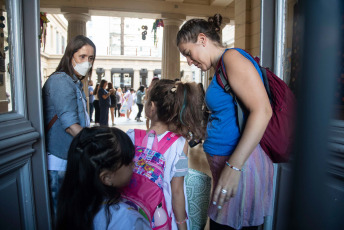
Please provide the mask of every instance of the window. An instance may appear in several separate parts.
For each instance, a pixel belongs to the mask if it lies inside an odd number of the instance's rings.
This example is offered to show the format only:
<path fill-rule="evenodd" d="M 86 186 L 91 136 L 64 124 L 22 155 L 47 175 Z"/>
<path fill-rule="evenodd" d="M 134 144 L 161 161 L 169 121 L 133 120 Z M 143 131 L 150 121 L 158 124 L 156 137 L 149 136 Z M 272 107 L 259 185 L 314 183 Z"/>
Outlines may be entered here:
<path fill-rule="evenodd" d="M 56 54 L 57 54 L 61 53 L 59 51 L 60 47 L 59 49 L 60 45 L 59 37 L 59 33 L 60 32 L 56 31 L 56 47 L 55 45 L 56 49 Z"/>
<path fill-rule="evenodd" d="M 131 78 L 129 74 L 124 74 L 124 86 L 131 87 Z"/>
<path fill-rule="evenodd" d="M 119 73 L 114 73 L 112 77 L 112 79 L 113 87 L 116 88 L 120 87 L 121 81 L 120 83 L 121 79 L 121 76 L 120 78 L 121 74 Z"/>
<path fill-rule="evenodd" d="M 62 42 L 61 47 L 61 53 L 63 54 L 65 50 L 65 37 L 64 36 L 60 37 L 62 38 L 61 41 Z"/>
<path fill-rule="evenodd" d="M 53 39 L 54 37 L 53 26 L 50 26 L 50 47 L 53 48 L 54 43 Z"/>
<path fill-rule="evenodd" d="M 7 19 L 7 11 L 0 11 L 0 69 L 0 114 L 11 112 L 14 110 L 14 101 L 13 80 L 13 76 L 9 73 L 11 73 L 11 65 L 10 61 L 11 51 L 10 52 L 11 39 L 9 36 L 10 32 L 8 28 Z"/>

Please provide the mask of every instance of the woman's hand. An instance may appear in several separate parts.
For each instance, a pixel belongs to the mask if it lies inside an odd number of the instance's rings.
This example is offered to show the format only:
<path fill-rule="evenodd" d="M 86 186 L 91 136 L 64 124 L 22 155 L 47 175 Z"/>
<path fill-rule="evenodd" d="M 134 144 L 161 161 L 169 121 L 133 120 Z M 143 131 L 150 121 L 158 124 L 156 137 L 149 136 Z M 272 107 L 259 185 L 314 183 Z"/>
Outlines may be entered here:
<path fill-rule="evenodd" d="M 216 187 L 214 191 L 213 201 L 213 205 L 217 205 L 218 209 L 221 209 L 224 203 L 229 201 L 231 197 L 233 197 L 236 195 L 240 178 L 242 172 L 240 171 L 235 170 L 225 165 L 225 166 L 222 171 L 218 182 Z"/>

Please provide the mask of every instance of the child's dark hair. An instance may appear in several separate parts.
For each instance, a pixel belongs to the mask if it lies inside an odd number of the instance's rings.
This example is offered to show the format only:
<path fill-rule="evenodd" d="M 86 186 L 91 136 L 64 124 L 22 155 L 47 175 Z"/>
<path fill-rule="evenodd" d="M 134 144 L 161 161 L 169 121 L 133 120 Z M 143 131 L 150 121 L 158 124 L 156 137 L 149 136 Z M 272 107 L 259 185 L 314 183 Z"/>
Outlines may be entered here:
<path fill-rule="evenodd" d="M 180 43 L 184 43 L 191 42 L 193 43 L 197 42 L 198 35 L 201 33 L 205 34 L 208 38 L 215 42 L 220 46 L 221 46 L 221 42 L 219 33 L 220 29 L 220 26 L 222 22 L 222 16 L 219 14 L 215 14 L 213 17 L 209 17 L 208 21 L 207 21 L 203 19 L 191 19 L 189 20 L 182 26 L 177 35 L 177 40 L 176 38 L 177 47 Z"/>
<path fill-rule="evenodd" d="M 205 128 L 202 122 L 203 118 L 203 113 L 202 109 L 203 101 L 202 93 L 196 83 L 188 83 L 176 82 L 172 80 L 163 79 L 158 81 L 154 84 L 149 92 L 148 98 L 148 102 L 154 102 L 157 109 L 157 116 L 160 121 L 165 123 L 168 125 L 170 130 L 183 136 L 188 139 L 192 138 L 189 133 L 190 131 L 195 138 L 201 139 L 204 138 Z"/>
<path fill-rule="evenodd" d="M 107 220 L 109 224 L 110 219 L 109 206 L 118 203 L 121 194 L 119 188 L 111 187 L 103 184 L 100 179 L 99 175 L 104 169 L 115 171 L 123 165 L 128 165 L 132 162 L 135 152 L 134 147 L 129 137 L 122 131 L 116 128 L 102 127 L 94 127 L 90 128 L 84 128 L 73 140 L 69 149 L 67 168 L 64 180 L 60 189 L 58 199 L 57 214 L 56 229 L 93 229 L 93 218 L 100 209 L 103 202 L 106 201 Z"/>

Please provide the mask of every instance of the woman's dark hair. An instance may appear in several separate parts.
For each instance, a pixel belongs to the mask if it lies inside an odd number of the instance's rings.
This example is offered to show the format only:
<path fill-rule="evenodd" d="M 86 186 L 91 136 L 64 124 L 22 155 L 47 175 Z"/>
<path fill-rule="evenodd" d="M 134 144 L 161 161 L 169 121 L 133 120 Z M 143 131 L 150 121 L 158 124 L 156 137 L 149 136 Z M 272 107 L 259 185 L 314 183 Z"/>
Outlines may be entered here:
<path fill-rule="evenodd" d="M 163 79 L 158 81 L 153 85 L 148 94 L 148 103 L 154 102 L 157 108 L 157 116 L 160 121 L 166 123 L 169 127 L 170 130 L 183 136 L 188 139 L 191 139 L 190 131 L 195 139 L 203 139 L 205 132 L 205 126 L 203 122 L 203 99 L 201 89 L 194 83 L 188 83 L 176 82 L 172 80 Z"/>
<path fill-rule="evenodd" d="M 144 86 L 142 84 L 138 89 L 138 91 L 144 92 Z"/>
<path fill-rule="evenodd" d="M 177 46 L 181 43 L 185 43 L 189 42 L 196 43 L 198 38 L 198 35 L 201 33 L 205 34 L 207 38 L 208 38 L 215 42 L 220 46 L 221 46 L 221 42 L 219 33 L 220 29 L 220 26 L 222 22 L 222 17 L 220 14 L 216 14 L 212 17 L 209 17 L 208 21 L 207 21 L 203 19 L 191 19 L 189 20 L 182 26 L 177 35 L 177 39 L 176 40 Z"/>
<path fill-rule="evenodd" d="M 99 176 L 102 170 L 108 170 L 115 171 L 124 165 L 128 165 L 132 162 L 135 152 L 134 146 L 127 134 L 117 128 L 101 127 L 94 127 L 90 128 L 84 128 L 73 140 L 69 149 L 67 168 L 64 180 L 60 189 L 58 198 L 56 230 L 77 229 L 93 229 L 93 218 L 100 209 L 104 201 L 106 202 L 107 223 L 110 219 L 109 206 L 118 203 L 120 196 L 120 192 L 119 188 L 108 186 L 102 183 Z"/>
<path fill-rule="evenodd" d="M 96 95 L 98 94 L 99 87 L 99 83 L 97 83 L 94 90 L 93 94 Z"/>
<path fill-rule="evenodd" d="M 100 83 L 100 87 L 99 85 L 100 88 L 104 88 L 104 86 L 107 82 L 107 80 L 103 79 L 102 79 Z"/>
<path fill-rule="evenodd" d="M 77 35 L 69 41 L 65 50 L 65 52 L 55 72 L 64 72 L 70 76 L 72 77 L 74 74 L 74 69 L 72 63 L 73 56 L 77 51 L 83 47 L 83 46 L 88 45 L 92 46 L 94 50 L 94 57 L 91 68 L 86 75 L 81 78 L 84 79 L 87 75 L 88 79 L 91 77 L 93 67 L 93 63 L 95 59 L 96 55 L 96 47 L 94 43 L 88 38 L 82 35 Z"/>
<path fill-rule="evenodd" d="M 202 83 L 199 83 L 197 84 L 201 92 L 201 98 L 203 102 L 202 110 L 203 112 L 203 123 L 206 124 L 207 124 L 210 113 L 209 109 L 208 109 L 206 104 L 205 101 L 205 91 Z"/>
<path fill-rule="evenodd" d="M 110 91 L 108 90 L 113 89 L 113 84 L 110 82 L 108 82 L 108 85 L 107 90 Z"/>

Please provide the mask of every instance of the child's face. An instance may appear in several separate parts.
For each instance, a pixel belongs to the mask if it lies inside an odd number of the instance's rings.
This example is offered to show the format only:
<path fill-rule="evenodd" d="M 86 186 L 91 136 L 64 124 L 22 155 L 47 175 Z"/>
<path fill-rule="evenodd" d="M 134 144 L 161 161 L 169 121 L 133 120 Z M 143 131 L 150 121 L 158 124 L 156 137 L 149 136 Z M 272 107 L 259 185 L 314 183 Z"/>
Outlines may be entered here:
<path fill-rule="evenodd" d="M 118 169 L 110 174 L 109 177 L 110 182 L 109 184 L 113 187 L 121 188 L 129 184 L 130 181 L 133 173 L 134 163 L 135 162 L 133 162 L 128 165 L 123 165 Z"/>

